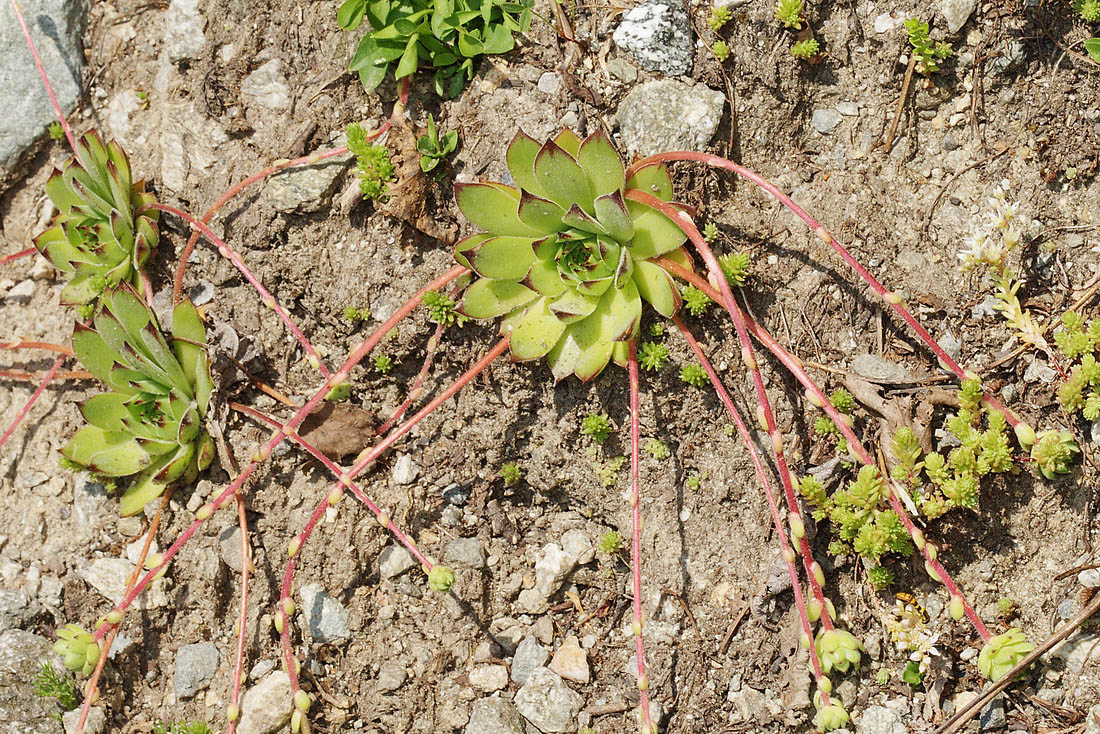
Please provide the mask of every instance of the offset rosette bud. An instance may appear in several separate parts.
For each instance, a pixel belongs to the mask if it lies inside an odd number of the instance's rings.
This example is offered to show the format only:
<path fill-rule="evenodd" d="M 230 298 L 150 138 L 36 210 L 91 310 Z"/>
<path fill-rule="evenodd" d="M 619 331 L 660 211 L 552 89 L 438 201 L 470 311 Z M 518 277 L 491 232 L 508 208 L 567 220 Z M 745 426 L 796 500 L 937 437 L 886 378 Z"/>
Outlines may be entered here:
<path fill-rule="evenodd" d="M 76 142 L 78 159 L 68 159 L 46 182 L 47 194 L 60 212 L 51 227 L 34 239 L 36 249 L 70 279 L 61 294 L 61 304 L 76 305 L 92 302 L 103 292 L 126 282 L 137 285 L 140 268 L 158 242 L 157 223 L 160 214 L 149 206 L 155 202 L 153 195 L 146 192 L 144 181 L 133 183 L 128 157 L 114 141 L 105 144 L 96 132 L 90 131 Z"/>
<path fill-rule="evenodd" d="M 827 732 L 844 727 L 849 721 L 849 716 L 845 709 L 839 704 L 833 703 L 820 709 L 819 709 L 813 720 L 816 727 L 823 732 Z"/>
<path fill-rule="evenodd" d="M 1040 472 L 1046 479 L 1051 480 L 1058 474 L 1065 474 L 1070 472 L 1073 459 L 1080 451 L 1072 433 L 1065 430 L 1048 430 L 1039 434 L 1036 441 L 1031 448 L 1031 457 L 1035 462 Z"/>
<path fill-rule="evenodd" d="M 213 461 L 213 440 L 202 429 L 213 387 L 205 348 L 206 332 L 201 320 L 191 301 L 183 301 L 174 309 L 170 341 L 164 338 L 151 311 L 128 285 L 104 295 L 92 327 L 77 324 L 73 337 L 74 352 L 84 366 L 111 389 L 86 401 L 79 407 L 88 424 L 79 430 L 61 452 L 68 460 L 95 473 L 112 477 L 138 476 L 121 499 L 122 515 L 138 513 L 147 502 L 160 495 L 168 484 L 181 478 L 189 481 Z"/>
<path fill-rule="evenodd" d="M 1022 631 L 1017 628 L 1012 628 L 1007 632 L 993 637 L 988 641 L 979 654 L 978 659 L 978 665 L 981 672 L 994 682 L 999 680 L 1025 656 L 1033 650 L 1034 646 L 1026 638 Z"/>
<path fill-rule="evenodd" d="M 455 573 L 449 568 L 441 565 L 437 565 L 432 568 L 428 575 L 429 585 L 433 590 L 441 592 L 449 592 L 455 582 Z"/>
<path fill-rule="evenodd" d="M 822 630 L 816 637 L 815 646 L 824 672 L 828 674 L 834 671 L 847 672 L 852 665 L 858 667 L 861 657 L 861 652 L 864 648 L 858 639 L 849 632 L 835 628 L 830 630 Z"/>
<path fill-rule="evenodd" d="M 100 654 L 100 646 L 92 634 L 75 624 L 70 624 L 58 630 L 57 634 L 59 638 L 53 645 L 53 651 L 62 657 L 66 667 L 87 676 L 93 671 Z"/>
<path fill-rule="evenodd" d="M 673 188 L 666 168 L 658 163 L 641 168 L 627 181 L 623 161 L 603 130 L 582 140 L 568 129 L 543 145 L 520 131 L 508 146 L 506 160 L 515 186 L 488 182 L 456 184 L 457 205 L 471 223 L 486 231 L 466 238 L 455 245 L 455 259 L 481 276 L 468 290 L 459 309 L 470 318 L 485 319 L 503 316 L 502 333 L 511 333 L 510 350 L 516 361 L 547 358 L 557 380 L 572 373 L 587 381 L 600 373 L 612 358 L 625 365 L 626 342 L 638 334 L 643 299 L 668 318 L 680 309 L 681 295 L 671 275 L 652 260 L 664 255 L 690 267 L 690 261 L 680 248 L 686 238 L 678 226 L 658 210 L 628 199 L 625 192 L 636 189 L 670 202 Z"/>

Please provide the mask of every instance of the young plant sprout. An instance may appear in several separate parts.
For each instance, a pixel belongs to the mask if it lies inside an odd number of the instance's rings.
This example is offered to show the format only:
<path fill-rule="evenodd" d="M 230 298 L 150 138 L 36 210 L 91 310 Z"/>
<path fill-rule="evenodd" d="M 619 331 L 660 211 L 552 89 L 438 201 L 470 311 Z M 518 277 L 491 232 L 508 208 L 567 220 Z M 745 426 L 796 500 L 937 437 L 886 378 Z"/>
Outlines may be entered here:
<path fill-rule="evenodd" d="M 775 8 L 775 16 L 784 27 L 795 30 L 800 30 L 803 19 L 803 0 L 777 0 Z"/>
<path fill-rule="evenodd" d="M 790 50 L 791 55 L 798 59 L 807 60 L 816 56 L 820 48 L 819 43 L 815 38 L 810 38 L 794 43 Z"/>
<path fill-rule="evenodd" d="M 933 43 L 929 37 L 929 24 L 916 18 L 911 18 L 903 22 L 913 54 L 916 59 L 916 68 L 918 72 L 927 76 L 941 69 L 939 63 L 953 55 L 951 44 L 943 42 Z"/>
<path fill-rule="evenodd" d="M 429 113 L 427 123 L 427 133 L 417 138 L 416 147 L 420 155 L 420 165 L 421 171 L 426 173 L 433 170 L 458 148 L 458 132 L 454 130 L 447 131 L 441 138 L 437 129 L 433 116 Z"/>
<path fill-rule="evenodd" d="M 499 475 L 504 482 L 505 486 L 512 486 L 518 483 L 522 477 L 523 473 L 517 462 L 508 462 L 501 465 Z"/>
<path fill-rule="evenodd" d="M 581 428 L 581 433 L 589 437 L 597 444 L 602 444 L 610 436 L 612 428 L 610 420 L 606 414 L 588 414 L 582 421 Z"/>
<path fill-rule="evenodd" d="M 711 50 L 715 57 L 719 62 L 723 62 L 728 59 L 730 52 L 729 46 L 727 45 L 725 41 L 717 40 L 711 45 Z"/>

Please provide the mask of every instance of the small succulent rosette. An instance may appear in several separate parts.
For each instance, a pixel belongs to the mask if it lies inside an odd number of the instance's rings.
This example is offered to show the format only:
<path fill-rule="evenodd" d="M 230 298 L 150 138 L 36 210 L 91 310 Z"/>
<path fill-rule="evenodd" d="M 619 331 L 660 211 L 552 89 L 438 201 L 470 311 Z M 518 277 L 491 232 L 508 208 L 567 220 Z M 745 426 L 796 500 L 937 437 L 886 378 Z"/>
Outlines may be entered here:
<path fill-rule="evenodd" d="M 79 409 L 89 424 L 79 430 L 61 452 L 69 462 L 106 477 L 137 476 L 120 501 L 123 516 L 138 513 L 147 502 L 160 495 L 168 484 L 181 478 L 190 479 L 213 461 L 213 442 L 202 426 L 213 389 L 205 349 L 205 329 L 194 305 L 185 300 L 174 308 L 171 347 L 161 332 L 151 311 L 128 285 L 103 295 L 103 306 L 95 316 L 92 328 L 78 323 L 73 336 L 73 349 L 83 366 L 111 389 L 84 402 Z"/>
<path fill-rule="evenodd" d="M 456 200 L 461 211 L 472 224 L 485 231 L 463 239 L 455 246 L 455 258 L 480 276 L 467 291 L 459 310 L 474 320 L 503 316 L 502 333 L 510 333 L 510 352 L 516 362 L 546 357 L 557 380 L 571 374 L 588 381 L 600 373 L 613 357 L 619 365 L 626 364 L 626 342 L 638 334 L 643 299 L 662 315 L 671 318 L 681 306 L 681 294 L 671 275 L 653 260 L 663 255 L 690 268 L 691 260 L 681 247 L 687 238 L 678 226 L 658 210 L 627 198 L 629 189 L 638 189 L 669 203 L 674 190 L 667 170 L 661 163 L 642 167 L 627 180 L 622 158 L 602 129 L 583 140 L 568 129 L 542 144 L 520 131 L 507 147 L 506 160 L 514 185 L 492 182 L 456 184 Z"/>
<path fill-rule="evenodd" d="M 68 159 L 59 170 L 54 170 L 46 184 L 47 194 L 59 211 L 53 225 L 34 239 L 38 251 L 70 279 L 61 293 L 62 305 L 80 305 L 94 301 L 102 293 L 128 281 L 136 285 L 140 268 L 158 242 L 158 212 L 148 207 L 156 201 L 152 194 L 145 191 L 144 181 L 133 182 L 128 157 L 114 141 L 105 144 L 96 132 L 90 131 L 77 142 L 77 159 Z"/>

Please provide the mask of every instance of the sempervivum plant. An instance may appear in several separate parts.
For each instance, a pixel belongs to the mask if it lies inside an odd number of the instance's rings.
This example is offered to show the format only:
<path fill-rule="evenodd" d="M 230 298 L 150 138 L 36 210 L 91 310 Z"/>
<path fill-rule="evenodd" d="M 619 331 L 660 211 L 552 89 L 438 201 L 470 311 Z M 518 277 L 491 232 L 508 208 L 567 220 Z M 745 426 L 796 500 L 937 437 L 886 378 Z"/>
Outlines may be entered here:
<path fill-rule="evenodd" d="M 664 255 L 687 262 L 680 248 L 686 238 L 681 228 L 657 210 L 624 197 L 625 190 L 640 189 L 668 203 L 673 195 L 671 181 L 663 163 L 646 166 L 627 179 L 622 159 L 602 129 L 583 140 L 568 129 L 542 145 L 521 131 L 511 141 L 505 158 L 515 186 L 492 182 L 456 184 L 457 206 L 472 224 L 486 231 L 461 240 L 455 247 L 455 258 L 481 276 L 468 290 L 460 309 L 475 320 L 505 316 L 501 330 L 510 334 L 511 356 L 518 361 L 547 358 L 558 380 L 572 373 L 587 381 L 600 373 L 612 358 L 625 366 L 627 341 L 637 336 L 643 300 L 667 318 L 676 314 L 682 300 L 670 273 L 651 259 Z"/>
<path fill-rule="evenodd" d="M 88 304 L 106 290 L 128 281 L 137 286 L 140 268 L 158 242 L 157 223 L 159 213 L 150 206 L 156 202 L 152 194 L 146 192 L 144 181 L 133 182 L 128 157 L 114 141 L 106 143 L 92 130 L 76 142 L 76 158 L 67 159 L 60 170 L 55 170 L 46 183 L 47 194 L 60 212 L 51 227 L 34 239 L 36 248 L 69 279 L 61 294 L 61 303 L 68 305 Z"/>
<path fill-rule="evenodd" d="M 213 442 L 202 428 L 212 388 L 205 348 L 205 330 L 194 306 L 185 300 L 174 308 L 171 347 L 160 331 L 152 313 L 131 288 L 125 286 L 104 295 L 102 308 L 94 317 L 94 328 L 78 324 L 73 337 L 73 350 L 83 365 L 111 389 L 84 402 L 80 409 L 88 424 L 77 432 L 62 452 L 67 460 L 94 473 L 110 477 L 138 476 L 121 499 L 122 515 L 138 513 L 148 501 L 160 495 L 168 484 L 184 476 L 190 478 L 209 465 L 213 457 Z"/>

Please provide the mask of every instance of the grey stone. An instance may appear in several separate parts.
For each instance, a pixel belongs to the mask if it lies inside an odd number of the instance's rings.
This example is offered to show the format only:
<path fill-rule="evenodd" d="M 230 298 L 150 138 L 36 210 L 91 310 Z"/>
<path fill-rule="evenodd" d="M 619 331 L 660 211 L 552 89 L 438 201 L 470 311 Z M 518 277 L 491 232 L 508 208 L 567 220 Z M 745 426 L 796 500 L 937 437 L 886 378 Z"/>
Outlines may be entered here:
<path fill-rule="evenodd" d="M 463 507 L 469 499 L 471 491 L 469 487 L 464 487 L 456 483 L 452 483 L 445 488 L 442 493 L 444 500 L 454 507 Z"/>
<path fill-rule="evenodd" d="M 17 171 L 20 160 L 37 141 L 46 139 L 46 127 L 55 120 L 54 112 L 26 44 L 10 3 L 4 3 L 0 8 L 0 106 L 5 112 L 0 118 L 0 192 L 4 191 Z M 74 109 L 81 93 L 84 60 L 82 40 L 90 3 L 80 0 L 22 0 L 20 6 L 62 110 L 68 114 Z"/>
<path fill-rule="evenodd" d="M 942 144 L 943 151 L 952 151 L 958 149 L 961 145 L 957 138 L 951 133 L 947 133 L 944 137 Z"/>
<path fill-rule="evenodd" d="M 514 682 L 521 686 L 525 684 L 531 672 L 539 668 L 544 667 L 549 659 L 549 653 L 534 637 L 528 636 L 523 638 L 516 648 L 511 665 L 511 677 Z"/>
<path fill-rule="evenodd" d="M 95 706 L 89 708 L 82 734 L 102 734 L 106 729 L 106 714 L 102 707 Z M 79 721 L 81 710 L 79 707 L 63 714 L 62 721 L 66 734 L 75 734 Z"/>
<path fill-rule="evenodd" d="M 126 582 L 136 565 L 124 558 L 97 558 L 83 571 L 82 575 L 86 582 L 113 603 L 118 604 L 126 594 Z M 148 609 L 165 606 L 169 603 L 164 590 L 164 579 L 158 579 L 148 586 L 143 593 L 138 596 L 133 605 L 134 609 Z"/>
<path fill-rule="evenodd" d="M 898 713 L 892 709 L 882 706 L 869 706 L 860 717 L 858 731 L 862 734 L 907 734 L 907 728 Z"/>
<path fill-rule="evenodd" d="M 961 341 L 953 335 L 950 331 L 946 331 L 938 340 L 940 345 L 952 359 L 957 360 L 960 358 L 962 346 Z"/>
<path fill-rule="evenodd" d="M 1050 383 L 1056 379 L 1057 375 L 1053 368 L 1044 360 L 1037 358 L 1032 361 L 1025 370 L 1024 377 L 1025 382 L 1033 383 L 1037 382 Z"/>
<path fill-rule="evenodd" d="M 535 588 L 541 596 L 547 599 L 557 592 L 564 580 L 577 567 L 577 558 L 564 550 L 556 543 L 549 543 L 543 547 L 541 554 L 535 565 Z"/>
<path fill-rule="evenodd" d="M 735 682 L 731 681 L 730 689 L 727 694 L 727 699 L 732 705 L 730 713 L 730 723 L 736 724 L 740 723 L 755 722 L 762 725 L 772 720 L 781 711 L 780 704 L 766 693 L 741 684 L 740 678 L 736 678 L 736 691 Z"/>
<path fill-rule="evenodd" d="M 35 284 L 33 279 L 26 279 L 13 286 L 8 292 L 4 299 L 17 303 L 27 303 L 33 295 L 35 288 Z"/>
<path fill-rule="evenodd" d="M 1100 645 L 1097 644 L 1100 639 L 1100 635 L 1081 632 L 1077 632 L 1045 654 L 1043 658 L 1052 662 L 1059 661 L 1069 673 L 1076 674 L 1080 673 L 1089 659 L 1096 660 L 1100 660 Z"/>
<path fill-rule="evenodd" d="M 1026 45 L 1020 40 L 1014 39 L 1006 43 L 999 51 L 998 55 L 987 62 L 986 71 L 987 75 L 1005 75 L 1015 70 L 1025 62 L 1027 55 Z"/>
<path fill-rule="evenodd" d="M 823 108 L 814 110 L 811 121 L 812 125 L 817 132 L 823 134 L 830 134 L 838 126 L 842 119 L 842 115 L 836 108 Z"/>
<path fill-rule="evenodd" d="M 179 700 L 190 699 L 209 684 L 217 670 L 220 658 L 217 648 L 209 641 L 181 646 L 176 654 L 173 685 L 176 696 Z"/>
<path fill-rule="evenodd" d="M 1084 734 L 1100 734 L 1100 703 L 1091 707 L 1087 713 L 1085 719 L 1085 727 Z"/>
<path fill-rule="evenodd" d="M 348 611 L 338 600 L 328 594 L 319 583 L 311 583 L 300 589 L 303 605 L 302 612 L 306 617 L 314 642 L 334 642 L 348 638 L 350 635 Z"/>
<path fill-rule="evenodd" d="M 0 629 L 22 628 L 42 611 L 40 605 L 25 592 L 17 589 L 0 589 Z"/>
<path fill-rule="evenodd" d="M 692 86 L 670 78 L 641 84 L 630 92 L 620 105 L 617 115 L 623 146 L 630 153 L 648 155 L 671 150 L 701 150 L 708 144 L 716 132 L 725 108 L 725 96 L 702 85 Z"/>
<path fill-rule="evenodd" d="M 283 728 L 289 720 L 292 710 L 291 688 L 289 678 L 286 672 L 280 670 L 271 672 L 258 683 L 244 693 L 241 702 L 241 719 L 237 728 L 238 734 L 271 734 Z"/>
<path fill-rule="evenodd" d="M 381 664 L 376 683 L 376 689 L 385 692 L 390 692 L 398 689 L 404 684 L 407 679 L 407 673 L 404 664 L 396 660 L 389 660 Z"/>
<path fill-rule="evenodd" d="M 851 371 L 857 376 L 873 382 L 888 384 L 893 384 L 911 381 L 913 377 L 906 368 L 902 366 L 878 356 L 870 354 L 860 354 L 853 358 L 851 365 Z"/>
<path fill-rule="evenodd" d="M 49 717 L 58 710 L 53 699 L 37 695 L 34 691 L 32 681 L 40 667 L 41 661 L 47 658 L 52 643 L 48 640 L 23 630 L 6 630 L 0 633 L 0 731 L 24 734 L 58 734 L 62 729 L 60 723 Z"/>
<path fill-rule="evenodd" d="M 208 175 L 223 161 L 224 145 L 228 140 L 228 135 L 220 123 L 199 110 L 192 101 L 159 105 L 160 115 L 159 123 L 152 126 L 158 132 L 158 143 L 161 155 L 160 184 L 173 191 L 182 191 L 188 187 L 188 177 L 198 178 Z"/>
<path fill-rule="evenodd" d="M 379 573 L 383 579 L 395 577 L 416 566 L 417 561 L 405 547 L 394 543 L 383 549 L 378 555 Z"/>
<path fill-rule="evenodd" d="M 638 71 L 630 62 L 623 58 L 619 57 L 610 60 L 607 64 L 607 70 L 618 80 L 626 84 L 633 84 L 637 79 L 638 75 Z"/>
<path fill-rule="evenodd" d="M 398 457 L 393 466 L 391 474 L 393 479 L 397 484 L 404 485 L 411 484 L 419 476 L 420 468 L 416 462 L 408 454 L 403 454 Z"/>
<path fill-rule="evenodd" d="M 268 673 L 275 669 L 277 664 L 275 660 L 269 659 L 265 659 L 256 663 L 249 672 L 249 678 L 254 681 L 260 680 Z"/>
<path fill-rule="evenodd" d="M 1095 587 L 1100 586 L 1100 568 L 1091 568 L 1080 572 L 1077 577 L 1080 584 L 1085 587 Z M 2 604 L 0 604 L 0 609 L 2 609 Z"/>
<path fill-rule="evenodd" d="M 537 88 L 542 92 L 548 94 L 553 94 L 557 92 L 561 84 L 561 75 L 555 72 L 545 72 L 540 77 L 537 83 Z"/>
<path fill-rule="evenodd" d="M 507 669 L 502 665 L 478 665 L 468 675 L 469 682 L 476 689 L 490 693 L 503 689 L 507 686 L 509 677 Z"/>
<path fill-rule="evenodd" d="M 591 562 L 594 558 L 596 552 L 588 535 L 582 530 L 574 528 L 566 531 L 563 535 L 561 541 L 562 548 L 568 553 L 577 559 L 578 565 L 583 565 Z"/>
<path fill-rule="evenodd" d="M 977 4 L 977 0 L 940 0 L 939 9 L 946 22 L 946 27 L 949 33 L 953 34 L 958 33 L 969 18 L 973 12 Z"/>
<path fill-rule="evenodd" d="M 557 734 L 576 731 L 575 718 L 584 703 L 584 698 L 568 687 L 560 676 L 545 668 L 537 668 L 529 674 L 526 682 L 515 695 L 514 703 L 516 708 L 528 721 L 547 734 Z"/>
<path fill-rule="evenodd" d="M 221 558 L 230 568 L 239 573 L 243 571 L 240 529 L 238 525 L 233 525 L 222 531 L 219 535 L 219 545 Z"/>
<path fill-rule="evenodd" d="M 163 33 L 164 49 L 169 61 L 175 63 L 195 58 L 201 54 L 206 41 L 203 30 L 205 24 L 198 8 L 198 0 L 172 0 L 162 19 L 164 29 Z"/>
<path fill-rule="evenodd" d="M 523 719 L 520 714 L 512 703 L 500 698 L 495 697 L 482 699 L 474 703 L 471 710 L 469 720 L 464 730 L 465 734 L 526 734 L 526 729 Z"/>
<path fill-rule="evenodd" d="M 1065 698 L 1065 693 L 1062 689 L 1052 688 L 1040 688 L 1036 697 L 1055 704 L 1061 704 Z"/>
<path fill-rule="evenodd" d="M 691 74 L 694 51 L 689 15 L 683 4 L 674 0 L 646 0 L 625 13 L 622 21 L 613 34 L 614 42 L 620 47 L 630 52 L 644 69 L 671 75 Z"/>
<path fill-rule="evenodd" d="M 284 110 L 290 107 L 290 91 L 285 77 L 282 70 L 282 61 L 276 58 L 266 62 L 246 77 L 241 84 L 241 96 L 248 105 L 253 107 L 258 106 L 273 110 Z"/>
<path fill-rule="evenodd" d="M 345 157 L 332 159 L 313 165 L 292 167 L 270 176 L 265 191 L 267 199 L 277 211 L 289 213 L 307 213 L 321 211 L 329 206 L 340 179 L 351 163 L 351 158 Z"/>
<path fill-rule="evenodd" d="M 1005 710 L 1005 701 L 1003 696 L 998 696 L 983 707 L 979 715 L 979 723 L 981 731 L 988 731 L 1003 728 L 1007 722 Z"/>
<path fill-rule="evenodd" d="M 859 107 L 857 103 L 849 101 L 842 101 L 836 105 L 836 108 L 839 113 L 845 116 L 858 116 L 859 112 Z"/>
<path fill-rule="evenodd" d="M 487 569 L 487 553 L 478 539 L 474 538 L 459 538 L 449 543 L 446 547 L 444 553 L 445 560 L 458 566 L 480 569 Z"/>

